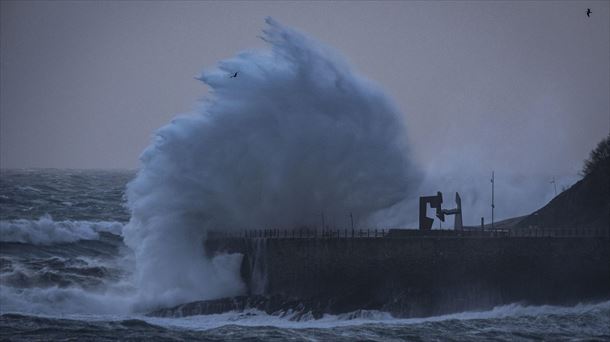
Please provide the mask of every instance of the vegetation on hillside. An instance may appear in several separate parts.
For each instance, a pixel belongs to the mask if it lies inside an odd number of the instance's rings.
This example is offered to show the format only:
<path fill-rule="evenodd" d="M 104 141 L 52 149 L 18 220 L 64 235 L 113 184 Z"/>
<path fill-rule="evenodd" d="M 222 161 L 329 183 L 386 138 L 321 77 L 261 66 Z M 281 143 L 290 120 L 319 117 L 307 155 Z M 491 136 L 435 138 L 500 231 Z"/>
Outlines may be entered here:
<path fill-rule="evenodd" d="M 585 160 L 583 168 L 581 175 L 584 177 L 599 169 L 604 170 L 610 174 L 610 134 L 605 138 L 599 142 L 596 148 L 590 152 L 589 158 Z"/>

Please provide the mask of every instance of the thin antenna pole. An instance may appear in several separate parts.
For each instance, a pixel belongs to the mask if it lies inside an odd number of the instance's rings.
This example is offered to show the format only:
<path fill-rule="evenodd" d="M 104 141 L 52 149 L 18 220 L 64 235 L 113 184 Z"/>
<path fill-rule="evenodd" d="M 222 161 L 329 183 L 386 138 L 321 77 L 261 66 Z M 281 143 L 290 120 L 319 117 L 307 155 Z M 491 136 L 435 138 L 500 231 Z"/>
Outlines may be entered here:
<path fill-rule="evenodd" d="M 322 230 L 326 229 L 325 228 L 325 221 L 324 212 L 321 212 L 322 224 Z"/>
<path fill-rule="evenodd" d="M 551 182 L 552 184 L 553 182 L 555 195 L 556 197 L 557 195 L 556 181 L 554 175 L 553 178 Z"/>
<path fill-rule="evenodd" d="M 351 212 L 350 213 L 351 227 L 352 231 L 354 229 L 353 216 Z"/>
<path fill-rule="evenodd" d="M 491 207 L 492 211 L 491 220 L 491 225 L 492 231 L 494 228 L 494 211 L 495 207 L 494 196 L 494 186 L 495 184 L 494 171 L 492 171 L 492 176 L 491 180 L 492 188 L 492 200 Z"/>

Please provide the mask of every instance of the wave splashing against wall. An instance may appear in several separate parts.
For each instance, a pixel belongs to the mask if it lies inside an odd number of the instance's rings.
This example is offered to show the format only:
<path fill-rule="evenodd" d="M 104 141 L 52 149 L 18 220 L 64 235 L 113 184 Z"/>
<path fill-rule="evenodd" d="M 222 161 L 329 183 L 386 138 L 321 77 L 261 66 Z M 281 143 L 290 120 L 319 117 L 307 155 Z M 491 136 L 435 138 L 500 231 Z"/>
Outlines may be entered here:
<path fill-rule="evenodd" d="M 200 299 L 209 299 L 239 294 L 244 290 L 238 275 L 240 256 L 222 256 L 220 260 L 206 260 L 201 242 L 209 230 L 239 230 L 249 228 L 319 226 L 323 212 L 327 224 L 345 227 L 351 213 L 360 225 L 380 223 L 380 212 L 401 205 L 419 182 L 419 174 L 414 167 L 407 144 L 404 117 L 378 87 L 352 72 L 344 60 L 331 50 L 300 33 L 268 18 L 262 38 L 271 46 L 271 51 L 243 52 L 230 59 L 221 61 L 216 69 L 203 73 L 199 79 L 210 87 L 210 95 L 194 113 L 178 117 L 157 131 L 153 142 L 141 156 L 142 167 L 135 180 L 128 185 L 127 195 L 132 217 L 124 232 L 125 241 L 135 252 L 137 263 L 136 279 L 142 306 L 168 305 Z"/>

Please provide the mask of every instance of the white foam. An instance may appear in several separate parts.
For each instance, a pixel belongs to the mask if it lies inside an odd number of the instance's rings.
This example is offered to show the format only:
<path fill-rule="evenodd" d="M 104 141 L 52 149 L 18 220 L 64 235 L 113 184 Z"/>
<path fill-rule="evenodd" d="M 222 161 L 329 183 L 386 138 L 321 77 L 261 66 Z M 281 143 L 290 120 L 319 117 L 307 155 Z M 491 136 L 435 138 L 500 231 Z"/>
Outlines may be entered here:
<path fill-rule="evenodd" d="M 89 290 L 74 287 L 64 288 L 55 287 L 43 288 L 27 288 L 21 289 L 0 285 L 0 300 L 2 304 L 0 310 L 3 313 L 11 312 L 41 315 L 61 316 L 71 314 L 125 314 L 131 312 L 133 288 L 127 283 L 116 283 L 103 289 Z"/>
<path fill-rule="evenodd" d="M 473 311 L 421 318 L 395 318 L 388 313 L 374 310 L 362 310 L 351 313 L 336 315 L 325 315 L 320 319 L 293 320 L 291 315 L 282 316 L 269 315 L 257 310 L 250 310 L 242 312 L 234 312 L 212 315 L 205 315 L 177 318 L 167 318 L 139 317 L 151 323 L 163 326 L 193 330 L 206 330 L 228 325 L 251 326 L 268 326 L 297 329 L 304 328 L 329 328 L 370 324 L 404 325 L 453 320 L 467 320 L 490 319 L 514 317 L 536 317 L 546 315 L 580 315 L 594 311 L 610 311 L 610 301 L 592 304 L 581 304 L 571 307 L 546 305 L 540 306 L 529 306 L 518 304 L 499 306 L 487 311 Z"/>
<path fill-rule="evenodd" d="M 59 317 L 87 321 L 119 321 L 129 319 L 140 319 L 152 324 L 174 329 L 181 329 L 199 331 L 203 331 L 229 325 L 234 325 L 246 327 L 259 327 L 266 326 L 291 329 L 298 329 L 317 328 L 322 329 L 357 326 L 370 324 L 394 326 L 414 325 L 430 322 L 482 320 L 500 319 L 522 317 L 538 318 L 550 315 L 560 316 L 569 315 L 583 315 L 591 313 L 600 313 L 606 316 L 610 309 L 610 301 L 590 304 L 579 304 L 571 307 L 546 305 L 540 306 L 530 306 L 518 304 L 499 306 L 487 311 L 473 311 L 421 318 L 395 318 L 388 313 L 374 310 L 364 310 L 338 315 L 324 315 L 321 319 L 305 318 L 296 321 L 293 315 L 269 315 L 261 311 L 253 309 L 240 312 L 230 312 L 219 314 L 193 316 L 177 318 L 168 318 L 150 317 L 139 314 L 129 313 L 130 297 L 116 297 L 100 294 L 94 294 L 75 302 L 65 303 L 55 306 L 55 310 L 50 310 L 51 306 L 36 307 L 31 300 L 20 303 L 16 301 L 10 303 L 12 310 L 8 310 L 3 306 L 0 313 L 12 312 L 30 314 L 38 316 L 55 318 Z M 98 305 L 97 310 L 81 310 L 78 305 Z M 53 295 L 39 294 L 37 298 L 61 298 L 63 295 Z M 62 290 L 64 299 L 71 290 Z M 1 299 L 5 298 L 0 290 Z"/>
<path fill-rule="evenodd" d="M 91 240 L 99 238 L 99 232 L 108 232 L 117 235 L 121 234 L 123 227 L 123 223 L 102 221 L 97 222 L 85 221 L 54 221 L 48 214 L 36 220 L 19 219 L 17 220 L 4 220 L 0 221 L 0 241 L 5 242 L 14 242 L 29 243 L 39 245 L 48 245 L 56 243 L 60 243 L 73 242 L 81 240 Z"/>

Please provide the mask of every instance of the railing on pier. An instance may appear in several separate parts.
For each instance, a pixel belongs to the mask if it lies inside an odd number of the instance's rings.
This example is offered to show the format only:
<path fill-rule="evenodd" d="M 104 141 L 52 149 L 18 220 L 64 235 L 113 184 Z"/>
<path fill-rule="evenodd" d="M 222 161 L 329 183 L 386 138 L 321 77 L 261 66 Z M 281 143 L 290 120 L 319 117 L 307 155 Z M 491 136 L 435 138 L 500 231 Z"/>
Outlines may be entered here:
<path fill-rule="evenodd" d="M 224 232 L 208 232 L 208 238 L 254 238 L 277 239 L 336 239 L 391 238 L 432 237 L 504 238 L 517 237 L 546 238 L 568 238 L 589 237 L 610 238 L 610 229 L 590 228 L 547 228 L 530 227 L 526 228 L 496 229 L 466 229 L 462 230 L 442 229 L 436 229 L 425 231 L 414 229 L 301 229 L 249 229 L 240 231 Z"/>
<path fill-rule="evenodd" d="M 252 238 L 297 238 L 320 239 L 334 239 L 357 238 L 380 238 L 388 236 L 388 230 L 384 229 L 330 229 L 326 230 L 308 229 L 294 229 L 290 230 L 286 229 L 263 229 L 261 230 L 246 230 L 241 233 L 241 237 Z"/>

